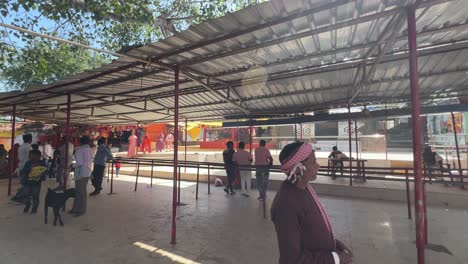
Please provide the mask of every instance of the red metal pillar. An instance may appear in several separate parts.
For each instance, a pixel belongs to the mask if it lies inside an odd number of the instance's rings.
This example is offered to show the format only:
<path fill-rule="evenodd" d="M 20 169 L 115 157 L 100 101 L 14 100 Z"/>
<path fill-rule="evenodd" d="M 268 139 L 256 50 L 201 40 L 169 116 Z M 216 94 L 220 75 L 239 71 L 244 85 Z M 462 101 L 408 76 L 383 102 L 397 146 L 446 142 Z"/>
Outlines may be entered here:
<path fill-rule="evenodd" d="M 415 205 L 416 209 L 416 215 L 415 219 L 416 223 L 416 239 L 418 264 L 425 264 L 425 223 L 424 202 L 424 193 L 422 177 L 422 148 L 421 144 L 420 113 L 419 81 L 417 54 L 417 41 L 415 8 L 410 6 L 407 10 L 408 37 L 409 55 L 410 77 L 412 112 L 412 134 L 413 148 L 414 170 Z"/>
<path fill-rule="evenodd" d="M 173 174 L 173 197 L 172 206 L 173 204 L 172 213 L 172 225 L 171 240 L 171 244 L 176 244 L 176 220 L 177 198 L 177 188 L 178 166 L 178 125 L 179 103 L 179 67 L 177 66 L 175 70 L 174 105 L 174 151 Z"/>
<path fill-rule="evenodd" d="M 384 123 L 384 134 L 385 150 L 385 160 L 388 160 L 388 151 L 387 136 L 387 120 L 385 120 Z"/>
<path fill-rule="evenodd" d="M 67 108 L 66 123 L 65 136 L 66 134 L 65 147 L 65 157 L 64 161 L 65 167 L 65 174 L 63 179 L 64 189 L 65 190 L 67 189 L 67 185 L 69 174 L 69 159 L 68 161 L 69 146 L 71 139 L 71 131 L 70 127 L 71 125 L 70 121 L 71 117 L 71 95 L 69 92 L 67 95 Z"/>
<path fill-rule="evenodd" d="M 349 180 L 349 184 L 351 187 L 353 183 L 352 182 L 352 127 L 351 114 L 350 105 L 348 105 L 348 128 L 349 152 L 349 176 L 350 182 Z"/>
<path fill-rule="evenodd" d="M 384 132 L 385 148 L 385 160 L 388 160 L 388 152 L 387 129 L 388 129 L 387 124 L 388 123 L 387 120 L 387 104 L 385 104 L 385 113 L 384 128 Z"/>
<path fill-rule="evenodd" d="M 188 133 L 188 122 L 186 117 L 185 122 L 185 143 L 184 158 L 185 164 L 184 171 L 186 174 L 187 162 L 187 147 L 188 135 L 187 137 Z"/>
<path fill-rule="evenodd" d="M 249 121 L 249 147 L 250 153 L 252 156 L 253 142 L 253 130 L 252 119 L 250 116 Z"/>
<path fill-rule="evenodd" d="M 137 136 L 137 141 L 135 153 L 137 155 L 134 157 L 138 158 L 139 153 L 138 152 L 140 147 L 139 144 L 138 145 L 140 139 L 139 138 L 139 124 L 137 123 L 135 131 L 135 136 Z"/>
<path fill-rule="evenodd" d="M 456 123 L 455 116 L 453 112 L 451 112 L 452 121 L 454 134 L 455 144 L 457 157 L 458 163 L 459 172 L 461 179 L 460 177 L 460 182 L 463 184 L 463 172 L 461 164 L 461 160 L 460 156 L 458 140 L 457 135 L 456 127 Z M 462 188 L 464 188 L 464 184 L 463 186 L 462 184 Z"/>
<path fill-rule="evenodd" d="M 205 142 L 206 142 L 207 130 L 207 126 L 205 125 L 204 129 L 203 127 L 202 141 Z"/>
<path fill-rule="evenodd" d="M 410 191 L 409 176 L 408 169 L 405 170 L 406 184 L 406 195 L 407 205 L 408 215 L 408 219 L 412 219 L 411 210 L 411 204 Z"/>
<path fill-rule="evenodd" d="M 235 147 L 237 148 L 239 143 L 239 134 L 240 136 L 239 131 L 239 121 L 237 121 L 237 127 L 236 131 L 237 129 L 236 136 L 236 143 Z"/>
<path fill-rule="evenodd" d="M 355 130 L 354 128 L 355 134 L 355 139 L 356 143 L 355 141 L 356 149 L 356 159 L 360 160 L 359 159 L 359 152 L 358 137 L 358 133 L 357 120 L 354 120 Z M 359 166 L 359 161 L 358 164 Z"/>
<path fill-rule="evenodd" d="M 14 143 L 15 137 L 16 117 L 16 105 L 13 105 L 12 121 L 12 125 L 11 144 L 11 148 L 10 150 L 11 156 L 9 157 L 10 161 L 9 160 L 10 168 L 8 184 L 8 196 L 12 195 L 11 194 L 12 176 L 15 170 L 15 162 Z"/>

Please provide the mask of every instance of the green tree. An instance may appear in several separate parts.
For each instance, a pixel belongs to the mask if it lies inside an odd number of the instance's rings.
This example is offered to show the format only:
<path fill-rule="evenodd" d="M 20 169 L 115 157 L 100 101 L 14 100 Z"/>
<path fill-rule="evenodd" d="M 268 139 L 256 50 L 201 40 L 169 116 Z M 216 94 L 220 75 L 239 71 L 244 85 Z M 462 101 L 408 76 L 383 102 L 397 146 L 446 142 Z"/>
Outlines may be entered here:
<path fill-rule="evenodd" d="M 42 84 L 52 82 L 83 71 L 90 68 L 96 68 L 109 60 L 103 55 L 77 47 L 49 41 L 44 39 L 38 39 L 29 46 L 16 53 L 10 53 L 13 54 L 8 63 L 0 72 L 1 76 L 9 90 L 27 88 L 34 84 Z"/>
<path fill-rule="evenodd" d="M 205 20 L 221 16 L 225 14 L 265 0 L 50 0 L 46 1 L 24 0 L 14 0 L 8 1 L 0 0 L 0 22 L 12 24 L 35 31 L 68 39 L 118 52 L 124 52 L 133 47 L 156 41 Z M 92 60 L 102 62 L 102 56 L 41 40 L 23 33 L 0 29 L 0 74 L 13 86 L 23 88 L 34 82 L 47 82 L 66 77 L 68 73 L 73 74 L 95 65 Z M 69 63 L 69 59 L 57 58 L 59 53 L 79 61 L 80 65 L 73 67 L 63 67 L 62 63 Z M 44 57 L 54 53 L 53 57 Z"/>

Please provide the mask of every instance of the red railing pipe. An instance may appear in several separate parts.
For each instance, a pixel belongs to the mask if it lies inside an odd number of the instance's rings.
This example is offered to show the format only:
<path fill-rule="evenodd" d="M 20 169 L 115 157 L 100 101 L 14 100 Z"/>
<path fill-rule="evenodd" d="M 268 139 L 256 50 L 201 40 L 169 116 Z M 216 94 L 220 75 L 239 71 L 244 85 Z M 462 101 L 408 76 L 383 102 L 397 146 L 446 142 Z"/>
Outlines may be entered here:
<path fill-rule="evenodd" d="M 348 105 L 348 131 L 349 149 L 349 185 L 351 186 L 353 185 L 352 178 L 352 129 L 351 118 L 351 114 L 350 105 Z"/>
<path fill-rule="evenodd" d="M 174 148 L 173 171 L 173 187 L 172 216 L 171 239 L 171 244 L 176 244 L 176 221 L 177 199 L 177 179 L 178 157 L 178 126 L 179 104 L 179 69 L 178 65 L 175 69 L 174 78 L 174 135 L 175 139 L 174 140 Z"/>
<path fill-rule="evenodd" d="M 10 170 L 9 174 L 8 183 L 8 191 L 7 195 L 9 196 L 11 195 L 12 183 L 12 177 L 15 170 L 15 159 L 14 146 L 14 142 L 16 134 L 16 105 L 13 105 L 12 116 L 12 126 L 11 143 L 11 147 L 10 151 L 11 155 L 9 157 Z M 18 154 L 19 153 L 15 154 L 18 155 Z"/>
<path fill-rule="evenodd" d="M 461 160 L 460 156 L 458 139 L 457 134 L 456 127 L 456 123 L 455 116 L 453 112 L 451 112 L 452 121 L 453 127 L 454 137 L 456 150 L 458 165 L 460 177 L 461 176 L 463 176 L 463 172 L 461 164 Z M 463 179 L 463 177 L 461 177 L 460 179 L 461 185 L 462 183 L 462 188 L 464 188 Z"/>
<path fill-rule="evenodd" d="M 406 184 L 406 197 L 407 203 L 408 215 L 408 219 L 412 219 L 411 204 L 410 187 L 409 180 L 409 176 L 408 169 L 405 169 L 406 178 L 405 182 Z"/>

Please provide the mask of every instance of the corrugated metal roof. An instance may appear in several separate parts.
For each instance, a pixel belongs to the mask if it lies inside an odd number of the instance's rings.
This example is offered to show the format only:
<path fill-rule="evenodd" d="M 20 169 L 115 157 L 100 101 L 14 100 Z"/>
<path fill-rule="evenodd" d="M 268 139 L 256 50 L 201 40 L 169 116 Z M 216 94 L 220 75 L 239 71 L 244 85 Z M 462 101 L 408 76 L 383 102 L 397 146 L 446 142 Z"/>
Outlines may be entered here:
<path fill-rule="evenodd" d="M 353 102 L 357 104 L 368 104 L 409 100 L 406 23 L 395 23 L 412 0 L 273 0 L 193 26 L 166 39 L 131 50 L 126 55 L 154 61 L 150 65 L 125 57 L 103 66 L 54 83 L 32 88 L 21 96 L 1 95 L 0 112 L 9 112 L 12 104 L 17 104 L 19 114 L 31 118 L 54 118 L 63 121 L 68 92 L 72 94 L 72 117 L 74 122 L 91 123 L 122 123 L 164 121 L 173 120 L 174 100 L 174 72 L 167 69 L 177 65 L 181 67 L 180 92 L 180 116 L 191 120 L 202 119 L 221 119 L 236 116 L 246 116 L 245 108 L 254 115 L 284 114 L 345 106 L 357 89 L 362 89 Z M 468 68 L 468 6 L 465 0 L 425 0 L 417 10 L 417 21 L 421 98 L 427 100 L 442 97 L 454 97 L 467 94 Z M 367 73 L 372 68 L 380 52 L 384 54 L 372 77 L 364 84 L 360 83 L 364 65 Z M 384 44 L 392 41 L 390 48 L 383 50 Z M 201 85 L 193 80 L 195 77 L 206 84 Z M 215 92 L 206 90 L 208 84 Z"/>

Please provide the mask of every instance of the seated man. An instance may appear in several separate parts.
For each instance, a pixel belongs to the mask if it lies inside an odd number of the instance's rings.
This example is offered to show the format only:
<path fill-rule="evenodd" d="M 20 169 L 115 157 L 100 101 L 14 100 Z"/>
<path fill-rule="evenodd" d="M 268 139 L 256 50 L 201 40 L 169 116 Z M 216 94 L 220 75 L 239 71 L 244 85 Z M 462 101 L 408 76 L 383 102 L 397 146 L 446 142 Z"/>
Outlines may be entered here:
<path fill-rule="evenodd" d="M 424 168 L 427 172 L 427 176 L 431 182 L 433 172 L 440 169 L 440 173 L 444 172 L 443 164 L 443 160 L 441 156 L 439 155 L 434 151 L 432 151 L 431 146 L 428 146 L 424 149 L 423 154 L 423 162 Z M 436 180 L 443 181 L 443 178 L 439 177 L 436 177 Z M 438 170 L 436 173 L 439 174 Z"/>
<path fill-rule="evenodd" d="M 346 159 L 348 158 L 345 154 L 338 150 L 337 146 L 334 146 L 332 151 L 329 155 L 328 158 L 333 160 L 329 161 L 332 165 L 332 178 L 335 179 L 336 179 L 335 170 L 335 168 L 340 168 L 341 174 L 342 176 L 343 174 L 343 167 L 344 169 L 343 161 L 340 160 Z"/>

